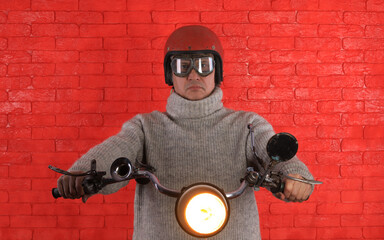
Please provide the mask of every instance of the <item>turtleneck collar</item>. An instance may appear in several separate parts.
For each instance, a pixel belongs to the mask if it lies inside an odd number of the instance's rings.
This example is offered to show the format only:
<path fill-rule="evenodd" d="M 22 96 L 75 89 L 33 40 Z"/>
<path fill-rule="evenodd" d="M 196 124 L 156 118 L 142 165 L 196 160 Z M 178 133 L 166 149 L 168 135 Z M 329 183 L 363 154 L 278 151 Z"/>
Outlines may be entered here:
<path fill-rule="evenodd" d="M 222 108 L 223 106 L 222 99 L 223 95 L 222 90 L 217 86 L 212 93 L 207 97 L 201 100 L 193 101 L 184 98 L 174 92 L 170 95 L 167 101 L 167 107 L 166 105 L 167 112 L 171 117 L 176 118 L 201 118 L 209 115 Z"/>

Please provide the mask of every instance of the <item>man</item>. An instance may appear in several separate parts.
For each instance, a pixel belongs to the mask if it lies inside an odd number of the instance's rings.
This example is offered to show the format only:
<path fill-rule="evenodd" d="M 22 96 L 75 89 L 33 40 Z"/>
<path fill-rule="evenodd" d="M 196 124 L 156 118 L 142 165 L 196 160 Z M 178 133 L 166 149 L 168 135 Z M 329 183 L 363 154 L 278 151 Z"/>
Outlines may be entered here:
<path fill-rule="evenodd" d="M 222 92 L 219 86 L 223 79 L 222 62 L 223 51 L 220 42 L 215 34 L 207 28 L 199 26 L 188 26 L 177 29 L 169 38 L 165 47 L 164 69 L 166 83 L 174 88 L 174 92 L 168 97 L 166 113 L 156 111 L 146 114 L 139 114 L 124 124 L 120 133 L 110 138 L 93 148 L 73 165 L 69 171 L 88 171 L 91 159 L 97 159 L 98 170 L 108 171 L 112 162 L 119 157 L 125 157 L 138 164 L 148 164 L 156 169 L 155 174 L 163 185 L 178 190 L 197 182 L 208 182 L 220 187 L 227 193 L 239 188 L 239 179 L 244 176 L 248 161 L 254 161 L 250 137 L 247 126 L 251 123 L 254 127 L 254 137 L 257 155 L 266 161 L 267 154 L 265 149 L 268 139 L 275 134 L 270 124 L 256 113 L 236 111 L 222 107 Z M 175 199 L 168 197 L 157 192 L 151 184 L 145 185 L 137 184 L 135 198 L 134 239 L 195 239 L 185 233 L 178 225 L 174 215 Z M 231 216 L 225 229 L 211 239 L 260 239 L 258 212 L 253 190 L 249 187 L 243 195 L 230 201 L 231 209 Z M 284 192 L 275 195 L 284 201 L 306 201 L 312 190 L 311 185 L 287 179 Z M 78 198 L 84 195 L 81 184 L 83 178 L 63 176 L 58 179 L 58 190 L 64 198 Z M 305 165 L 295 157 L 289 161 L 278 164 L 275 169 L 299 178 L 311 179 L 312 177 Z M 118 183 L 104 188 L 100 193 L 107 194 L 115 192 L 128 183 Z"/>

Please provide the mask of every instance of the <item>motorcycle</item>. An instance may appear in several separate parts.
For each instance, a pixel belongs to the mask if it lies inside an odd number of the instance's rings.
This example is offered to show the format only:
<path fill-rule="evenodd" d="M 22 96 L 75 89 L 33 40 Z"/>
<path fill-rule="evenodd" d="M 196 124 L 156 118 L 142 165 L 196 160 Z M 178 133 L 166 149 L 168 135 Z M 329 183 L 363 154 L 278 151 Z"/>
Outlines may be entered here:
<path fill-rule="evenodd" d="M 289 179 L 314 185 L 323 183 L 313 180 L 295 178 L 273 170 L 274 166 L 281 162 L 288 161 L 296 155 L 298 148 L 298 143 L 295 137 L 288 133 L 278 133 L 271 137 L 268 142 L 266 148 L 269 158 L 269 162 L 265 163 L 257 156 L 254 140 L 252 125 L 248 125 L 249 133 L 251 137 L 252 149 L 255 160 L 247 167 L 245 175 L 240 180 L 240 186 L 234 191 L 225 193 L 222 189 L 210 183 L 203 182 L 197 183 L 184 187 L 180 190 L 176 190 L 168 188 L 160 183 L 152 168 L 144 167 L 135 167 L 130 160 L 124 157 L 119 158 L 114 161 L 110 168 L 110 174 L 112 178 L 105 178 L 106 171 L 96 171 L 96 160 L 92 160 L 90 170 L 84 173 L 78 174 L 74 174 L 52 166 L 47 166 L 52 170 L 61 174 L 72 176 L 85 176 L 82 186 L 86 195 L 96 194 L 107 185 L 119 182 L 135 179 L 138 183 L 145 184 L 151 182 L 156 189 L 161 193 L 173 198 L 177 198 L 175 206 L 175 213 L 177 222 L 184 231 L 193 236 L 203 238 L 211 237 L 217 234 L 224 229 L 229 219 L 230 207 L 229 200 L 236 198 L 242 195 L 247 187 L 252 187 L 256 192 L 261 187 L 269 189 L 273 193 L 283 192 L 285 185 L 285 179 Z M 55 199 L 61 197 L 57 188 L 52 188 L 52 194 Z"/>

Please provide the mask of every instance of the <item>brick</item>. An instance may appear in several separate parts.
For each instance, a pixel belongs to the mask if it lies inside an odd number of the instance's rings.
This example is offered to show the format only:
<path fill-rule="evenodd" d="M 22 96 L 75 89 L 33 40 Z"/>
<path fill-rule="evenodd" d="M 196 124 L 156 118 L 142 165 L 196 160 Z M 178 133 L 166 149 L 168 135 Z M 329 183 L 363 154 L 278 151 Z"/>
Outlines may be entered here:
<path fill-rule="evenodd" d="M 56 175 L 55 173 L 55 179 L 45 178 L 37 178 L 32 180 L 32 191 L 46 191 L 46 190 L 51 188 L 56 187 L 56 185 L 57 181 L 55 181 L 59 176 L 58 172 Z M 44 163 L 47 165 L 52 164 L 52 161 Z M 33 164 L 41 164 L 38 162 L 33 162 Z"/>
<path fill-rule="evenodd" d="M 49 75 L 53 75 L 55 70 L 55 64 L 50 64 L 41 63 L 37 64 L 12 64 L 8 65 L 8 74 L 12 76 L 34 75 L 43 76 Z"/>
<path fill-rule="evenodd" d="M 247 45 L 247 39 L 243 37 L 221 37 L 220 40 L 224 49 L 245 49 Z"/>
<path fill-rule="evenodd" d="M 0 230 L 0 238 L 3 239 L 22 240 L 32 240 L 32 235 L 34 230 L 30 229 L 26 229 L 20 228 L 19 229 L 15 228 L 3 228 L 1 229 Z"/>
<path fill-rule="evenodd" d="M 119 88 L 127 87 L 127 80 L 125 76 L 99 76 L 95 75 L 97 76 L 81 76 L 80 79 L 80 86 L 84 88 L 103 88 L 107 87 L 114 88 L 114 87 Z"/>
<path fill-rule="evenodd" d="M 111 100 L 118 101 L 122 100 L 127 101 L 140 101 L 151 100 L 151 89 L 142 89 L 138 88 L 128 89 L 116 89 L 110 88 L 112 89 L 106 89 L 105 92 L 105 100 Z"/>
<path fill-rule="evenodd" d="M 127 121 L 136 115 L 136 113 L 129 113 L 119 114 L 113 113 L 115 114 L 104 114 L 104 126 L 120 127 Z"/>
<path fill-rule="evenodd" d="M 271 36 L 281 36 L 285 37 L 292 36 L 313 37 L 317 37 L 317 27 L 316 25 L 296 24 L 272 24 L 271 27 Z"/>
<path fill-rule="evenodd" d="M 317 206 L 317 213 L 320 214 L 327 214 L 331 215 L 332 214 L 340 215 L 355 214 L 362 214 L 363 212 L 363 204 L 361 203 L 322 203 Z"/>
<path fill-rule="evenodd" d="M 0 126 L 5 127 L 6 127 L 8 123 L 7 116 L 8 115 L 0 115 Z"/>
<path fill-rule="evenodd" d="M 249 70 L 250 74 L 255 75 L 262 75 L 260 76 L 269 75 L 294 75 L 295 73 L 295 65 L 292 63 L 260 63 L 254 64 L 250 63 Z"/>
<path fill-rule="evenodd" d="M 376 238 L 377 239 L 383 238 L 382 237 L 384 233 L 384 227 L 364 227 L 363 230 L 363 234 L 364 238 L 372 239 Z"/>
<path fill-rule="evenodd" d="M 333 227 L 329 227 L 331 228 L 318 228 L 317 233 L 317 238 L 320 239 L 361 239 L 362 237 L 362 232 L 361 228 L 355 228 L 337 227 L 339 228 Z"/>
<path fill-rule="evenodd" d="M 31 87 L 31 78 L 29 77 L 23 77 L 19 76 L 15 77 L 11 77 L 7 76 L 8 77 L 0 77 L 0 89 L 24 89 L 29 87 L 30 85 Z"/>
<path fill-rule="evenodd" d="M 265 50 L 280 49 L 278 50 L 287 49 L 294 49 L 294 38 L 284 37 L 280 37 L 276 38 L 268 37 L 261 38 L 257 37 L 250 37 L 248 40 L 248 47 L 251 49 L 261 50 Z"/>
<path fill-rule="evenodd" d="M 333 88 L 333 87 L 337 88 L 354 87 L 363 87 L 364 85 L 364 77 L 362 76 L 327 76 L 321 77 L 321 75 L 318 79 L 319 85 L 319 87 Z"/>
<path fill-rule="evenodd" d="M 263 36 L 270 35 L 270 29 L 268 25 L 266 24 L 232 24 L 228 23 L 223 25 L 223 31 L 225 35 L 230 36 L 237 36 L 241 37 L 248 36 L 257 36 L 261 37 Z M 226 50 L 225 57 L 227 54 L 227 48 Z"/>
<path fill-rule="evenodd" d="M 97 50 L 102 49 L 102 38 L 57 38 L 56 41 L 56 46 L 57 50 L 74 50 L 78 51 L 85 50 Z"/>
<path fill-rule="evenodd" d="M 366 151 L 380 151 L 384 149 L 384 140 L 381 139 L 383 138 L 379 138 L 379 140 L 375 139 L 357 140 L 347 140 L 343 141 L 342 147 L 343 151 L 358 151 L 363 149 Z"/>
<path fill-rule="evenodd" d="M 138 2 L 134 0 L 128 0 L 127 3 L 127 10 L 130 11 L 148 11 L 152 10 L 161 11 L 168 10 L 172 10 L 176 9 L 174 8 L 175 4 L 173 0 L 157 0 L 159 1 L 153 0 L 143 0 L 139 2 Z"/>
<path fill-rule="evenodd" d="M 251 11 L 249 14 L 249 21 L 252 23 L 291 23 L 295 22 L 296 17 L 296 13 L 293 11 Z"/>
<path fill-rule="evenodd" d="M 155 101 L 166 101 L 171 92 L 171 90 L 168 86 L 168 88 L 163 88 L 153 89 L 152 95 L 152 99 Z"/>
<path fill-rule="evenodd" d="M 268 102 L 256 101 L 230 101 L 232 102 L 228 102 L 224 103 L 224 106 L 229 108 L 231 109 L 238 110 L 251 111 L 259 113 L 270 113 L 270 109 L 269 104 Z"/>
<path fill-rule="evenodd" d="M 290 90 L 289 88 L 285 89 L 281 88 L 277 89 L 273 88 L 250 88 L 248 91 L 248 98 L 251 100 L 255 100 L 255 99 L 259 100 L 264 99 L 283 100 L 292 100 L 294 95 L 294 93 L 291 88 Z"/>
<path fill-rule="evenodd" d="M 374 64 L 356 63 L 347 63 L 343 66 L 345 74 L 358 75 L 383 75 L 384 73 L 384 64 Z"/>
<path fill-rule="evenodd" d="M 32 84 L 33 88 L 38 89 L 46 89 L 44 90 L 51 89 L 72 88 L 77 88 L 79 85 L 79 77 L 75 76 L 49 76 L 45 77 L 34 77 L 32 81 Z"/>
<path fill-rule="evenodd" d="M 32 211 L 31 208 L 31 204 L 27 203 L 4 203 L 0 204 L 3 206 L 0 210 L 0 215 L 10 215 L 14 216 L 19 215 L 31 215 Z M 1 233 L 0 235 L 1 237 Z"/>
<path fill-rule="evenodd" d="M 80 61 L 83 62 L 125 62 L 127 59 L 127 55 L 126 51 L 114 51 L 108 50 L 110 51 L 85 51 L 80 53 Z"/>
<path fill-rule="evenodd" d="M 317 77 L 313 76 L 272 76 L 271 78 L 271 82 L 273 86 L 278 87 L 284 87 L 289 88 L 289 87 L 293 88 L 304 87 L 317 87 Z"/>
<path fill-rule="evenodd" d="M 150 49 L 151 47 L 151 42 L 149 39 L 143 38 L 105 38 L 104 43 L 104 48 L 107 49 Z M 163 49 L 165 42 L 164 43 L 161 48 L 162 49 Z"/>
<path fill-rule="evenodd" d="M 224 101 L 229 100 L 243 100 L 247 99 L 247 89 L 243 88 L 225 88 L 227 89 L 223 89 L 224 95 L 223 99 Z"/>
<path fill-rule="evenodd" d="M 346 152 L 347 153 L 341 152 L 333 153 L 335 152 L 330 152 L 328 153 L 323 153 L 317 156 L 317 161 L 321 164 L 333 163 L 338 164 L 346 165 L 355 164 L 362 164 L 362 153 Z M 332 128 L 333 127 L 328 127 L 320 126 L 318 129 L 318 134 L 322 137 L 327 137 L 327 135 L 323 134 L 321 134 L 322 131 L 326 131 L 332 133 L 331 131 L 326 128 Z M 354 129 L 356 128 L 352 127 L 350 128 Z M 323 130 L 325 127 L 326 129 L 327 130 Z M 335 127 L 333 128 L 337 128 L 339 127 Z M 336 137 L 338 137 L 337 134 Z"/>
<path fill-rule="evenodd" d="M 294 226 L 297 227 L 316 227 L 320 228 L 327 227 L 338 227 L 340 224 L 340 216 L 334 215 L 298 215 L 300 216 L 295 216 L 294 222 Z"/>
<path fill-rule="evenodd" d="M 55 39 L 52 37 L 10 37 L 8 42 L 8 50 L 24 50 L 22 51 L 29 50 L 54 50 L 55 48 Z"/>
<path fill-rule="evenodd" d="M 372 177 L 377 177 L 382 176 L 382 171 L 383 173 L 384 166 L 380 165 L 381 166 L 375 165 L 354 165 L 350 166 L 341 166 L 341 175 L 344 176 L 349 176 Z M 343 140 L 346 141 L 348 140 Z"/>
<path fill-rule="evenodd" d="M 276 228 L 271 228 L 270 231 L 270 235 L 273 236 L 273 239 L 315 239 L 316 237 L 316 228 L 285 228 L 280 227 Z"/>
<path fill-rule="evenodd" d="M 104 217 L 102 216 L 58 216 L 57 222 L 57 226 L 59 227 L 70 228 L 99 228 L 104 227 Z"/>
<path fill-rule="evenodd" d="M 3 10 L 25 10 L 30 9 L 30 1 L 28 0 L 12 0 L 8 1 L 0 2 L 0 9 Z"/>
<path fill-rule="evenodd" d="M 9 140 L 8 143 L 8 149 L 9 151 L 20 152 L 39 152 L 50 151 L 54 151 L 55 147 L 54 146 L 54 141 L 48 140 Z"/>
<path fill-rule="evenodd" d="M 29 36 L 31 33 L 31 28 L 29 25 L 25 24 L 0 24 L 0 37 L 16 37 Z"/>
<path fill-rule="evenodd" d="M 361 26 L 355 25 L 320 25 L 318 31 L 320 37 L 363 37 L 364 35 L 364 30 Z"/>
<path fill-rule="evenodd" d="M 127 35 L 133 37 L 150 37 L 157 36 L 155 37 L 164 36 L 168 36 L 175 30 L 174 25 L 170 24 L 154 24 L 150 25 L 146 24 L 128 24 L 128 28 Z"/>
<path fill-rule="evenodd" d="M 160 50 L 132 50 L 128 51 L 128 62 L 153 62 L 162 63 L 163 61 L 164 52 Z"/>
<path fill-rule="evenodd" d="M 270 228 L 276 226 L 280 226 L 293 227 L 294 221 L 294 216 L 292 215 L 261 215 L 260 218 L 260 222 L 261 222 L 265 223 L 263 225 L 264 227 L 268 227 Z"/>
<path fill-rule="evenodd" d="M 31 55 L 26 52 L 22 51 L 2 51 L 0 57 L 0 63 L 6 63 L 4 64 L 13 63 L 27 63 L 31 62 Z"/>
<path fill-rule="evenodd" d="M 381 177 L 367 177 L 363 179 L 363 186 L 364 190 L 384 190 L 384 179 Z"/>
<path fill-rule="evenodd" d="M 0 128 L 0 139 L 29 139 L 31 136 L 31 129 L 25 128 L 13 128 L 9 127 L 7 128 L 3 128 L 5 129 Z M 0 107 L 1 109 L 1 104 Z"/>
<path fill-rule="evenodd" d="M 159 111 L 164 112 L 166 109 L 166 102 L 129 102 L 127 108 L 127 112 L 136 113 L 146 112 Z"/>
<path fill-rule="evenodd" d="M 0 154 L 0 161 L 4 164 L 25 164 L 31 162 L 31 157 L 30 153 L 18 153 L 4 152 Z"/>
<path fill-rule="evenodd" d="M 68 153 L 61 152 L 63 153 L 54 152 L 48 153 L 50 152 L 44 152 L 40 153 L 33 153 L 32 156 L 32 163 L 35 164 L 40 164 L 44 165 L 55 164 L 53 165 L 60 164 L 71 164 L 76 160 L 79 158 L 79 154 L 74 152 L 66 152 Z"/>
<path fill-rule="evenodd" d="M 56 95 L 54 90 L 34 89 L 32 90 L 14 90 L 9 92 L 9 100 L 13 102 L 32 101 L 39 99 L 39 101 L 54 101 L 55 99 L 55 95 Z"/>
<path fill-rule="evenodd" d="M 3 190 L 10 190 L 14 191 L 14 189 L 21 190 L 29 190 L 31 187 L 31 180 L 29 179 L 11 179 L 7 178 L 9 179 L 0 179 L 0 189 Z"/>
<path fill-rule="evenodd" d="M 142 11 L 136 11 L 132 12 L 105 12 L 104 15 L 104 23 L 151 23 L 152 21 L 152 16 L 153 16 L 154 20 L 156 18 L 154 17 L 156 13 L 160 15 L 165 14 L 170 14 L 173 12 L 153 12 L 151 17 L 151 13 L 150 12 Z M 163 21 L 167 21 L 164 18 Z M 160 22 L 162 23 L 166 23 L 167 22 Z"/>
<path fill-rule="evenodd" d="M 127 109 L 127 103 L 125 102 L 82 102 L 80 105 L 80 113 L 116 113 L 125 112 Z"/>
<path fill-rule="evenodd" d="M 80 26 L 80 36 L 85 37 L 102 37 L 106 36 L 111 37 L 125 36 L 127 31 L 126 29 L 126 25 L 124 24 L 84 24 Z"/>
<path fill-rule="evenodd" d="M 4 191 L 0 191 L 0 202 L 4 202 L 3 203 L 10 201 L 8 199 L 8 192 Z"/>
<path fill-rule="evenodd" d="M 382 193 L 383 195 L 383 191 L 342 191 L 341 194 L 341 198 L 342 202 L 351 203 L 358 203 L 371 202 L 367 204 L 369 204 L 373 202 L 376 203 L 381 204 L 380 201 L 381 201 L 380 197 Z M 364 204 L 364 208 L 365 210 L 365 206 Z"/>
<path fill-rule="evenodd" d="M 271 61 L 274 62 L 307 62 L 305 63 L 312 62 L 317 62 L 317 52 L 313 51 L 275 51 L 271 52 Z"/>
<path fill-rule="evenodd" d="M 342 47 L 342 43 L 340 39 L 338 38 L 317 38 L 301 37 L 297 37 L 299 38 L 295 38 L 295 48 L 299 50 L 320 50 L 318 49 L 325 50 L 340 50 Z"/>
<path fill-rule="evenodd" d="M 69 203 L 65 204 L 51 203 L 53 204 L 44 204 L 34 203 L 32 206 L 32 211 L 33 215 L 47 216 L 51 215 L 55 216 L 59 216 L 63 215 L 67 216 L 74 216 L 79 215 L 80 212 L 78 204 Z"/>
<path fill-rule="evenodd" d="M 358 112 L 364 112 L 364 102 L 362 101 L 320 101 L 322 102 L 318 102 L 318 111 L 321 113 L 334 113 L 341 112 L 339 113 Z"/>
<path fill-rule="evenodd" d="M 33 102 L 32 105 L 32 112 L 35 113 L 41 114 L 64 113 L 73 113 L 79 111 L 80 107 L 78 102 Z"/>
<path fill-rule="evenodd" d="M 384 120 L 384 115 L 380 113 L 365 113 L 367 114 L 361 113 L 349 113 L 347 114 L 343 114 L 342 119 L 342 124 L 345 125 L 378 125 L 383 124 Z"/>
<path fill-rule="evenodd" d="M 317 165 L 313 167 L 309 166 L 308 166 L 313 174 L 315 176 L 319 178 L 323 177 L 324 178 L 328 177 L 329 178 L 338 178 L 340 175 L 340 170 L 338 166 L 330 165 Z M 327 145 L 323 143 L 319 150 L 312 150 L 305 148 L 302 143 L 301 145 L 301 149 L 304 149 L 301 151 L 327 151 L 325 146 Z M 331 151 L 335 151 L 332 149 L 328 150 Z M 331 143 L 326 143 L 329 144 Z"/>
<path fill-rule="evenodd" d="M 76 51 L 33 51 L 32 54 L 32 62 L 44 62 L 48 63 L 53 62 L 57 63 L 78 61 L 79 59 L 79 53 Z"/>
<path fill-rule="evenodd" d="M 106 63 L 105 65 L 104 63 L 105 70 L 104 70 L 106 74 L 127 75 L 143 75 L 147 74 L 147 75 L 152 73 L 152 64 L 150 63 Z"/>
<path fill-rule="evenodd" d="M 364 138 L 367 139 L 383 139 L 384 137 L 384 127 L 380 126 L 366 126 L 364 129 Z"/>
<path fill-rule="evenodd" d="M 376 226 L 381 227 L 383 224 L 384 219 L 384 215 L 382 214 L 368 215 L 362 214 L 364 215 L 342 215 L 341 218 L 341 226 L 353 227 Z"/>
<path fill-rule="evenodd" d="M 206 23 L 234 23 L 232 22 L 241 23 L 248 23 L 248 12 L 244 12 L 232 11 L 230 12 L 202 12 L 201 15 L 201 22 Z"/>
<path fill-rule="evenodd" d="M 384 203 L 364 203 L 364 211 L 363 209 L 364 214 L 383 214 L 384 212 Z M 379 197 L 378 194 L 377 197 Z"/>
<path fill-rule="evenodd" d="M 57 63 L 56 65 L 56 69 L 55 73 L 59 75 L 74 75 L 99 74 L 103 72 L 103 64 L 101 63 Z"/>
<path fill-rule="evenodd" d="M 0 114 L 3 113 L 4 113 L 23 114 L 32 112 L 31 111 L 31 103 L 25 102 L 0 102 Z"/>
<path fill-rule="evenodd" d="M 332 63 L 354 62 L 360 62 L 364 61 L 364 54 L 362 51 L 356 50 L 348 50 L 344 51 L 319 51 L 317 56 L 318 58 L 321 62 Z"/>
<path fill-rule="evenodd" d="M 341 10 L 345 11 L 350 10 L 355 10 L 360 11 L 365 10 L 365 0 L 351 0 L 349 1 L 345 0 L 337 1 L 337 2 L 329 0 L 319 0 L 319 9 L 322 10 Z"/>
<path fill-rule="evenodd" d="M 130 239 L 129 237 L 127 238 L 127 235 L 131 236 L 127 231 L 126 229 L 112 228 L 106 228 L 102 229 L 87 229 L 81 230 L 80 235 L 80 239 L 87 240 L 91 240 L 100 238 L 101 239 L 108 239 L 112 238 L 121 239 Z"/>
<path fill-rule="evenodd" d="M 31 4 L 32 11 L 33 10 L 63 10 L 67 11 L 74 10 L 78 10 L 78 0 L 67 0 L 53 1 L 37 0 L 33 0 Z"/>
<path fill-rule="evenodd" d="M 317 135 L 321 138 L 362 138 L 363 136 L 363 128 L 360 126 L 343 127 L 337 126 L 319 126 L 317 131 Z"/>
<path fill-rule="evenodd" d="M 127 82 L 128 82 L 127 86 L 130 88 L 160 88 L 165 86 L 164 76 L 152 75 L 140 75 L 138 76 L 128 76 L 128 78 Z"/>
<path fill-rule="evenodd" d="M 271 102 L 271 112 L 293 113 L 313 113 L 317 112 L 316 105 L 317 104 L 311 101 L 290 101 L 284 100 L 286 101 L 275 101 Z"/>
<path fill-rule="evenodd" d="M 329 88 L 299 88 L 295 90 L 295 97 L 296 99 L 305 100 L 314 100 L 312 99 L 321 100 L 341 100 L 342 98 L 341 92 L 339 89 Z"/>
<path fill-rule="evenodd" d="M 60 101 L 98 101 L 103 99 L 103 92 L 102 90 L 94 89 L 58 89 L 57 92 L 57 100 Z"/>
<path fill-rule="evenodd" d="M 32 27 L 32 35 L 37 36 L 50 36 L 54 37 L 58 36 L 63 37 L 75 37 L 79 35 L 79 28 L 77 25 L 73 24 L 33 24 Z"/>
<path fill-rule="evenodd" d="M 365 152 L 363 158 L 364 163 L 367 164 L 376 164 L 380 165 L 383 164 L 384 158 L 384 153 L 382 152 Z M 364 130 L 371 131 L 377 130 L 380 131 L 381 129 L 381 127 L 375 128 L 377 127 L 374 127 L 368 126 L 364 128 Z"/>
<path fill-rule="evenodd" d="M 80 139 L 93 139 L 103 140 L 115 135 L 120 132 L 121 128 L 119 127 L 84 127 L 80 129 Z"/>
<path fill-rule="evenodd" d="M 111 216 L 122 215 L 126 215 L 128 211 L 127 208 L 127 204 L 122 204 L 110 203 L 108 204 L 89 204 L 80 206 L 80 214 L 83 215 L 100 215 Z"/>
<path fill-rule="evenodd" d="M 242 0 L 235 2 L 228 0 L 223 0 L 223 6 L 225 10 L 270 10 L 271 8 L 271 4 L 269 1 L 265 0 L 258 1 L 256 0 Z"/>
<path fill-rule="evenodd" d="M 338 140 L 304 140 L 300 142 L 300 149 L 303 151 L 325 151 L 329 150 L 331 152 L 340 150 L 340 144 Z"/>
<path fill-rule="evenodd" d="M 323 64 L 309 63 L 301 63 L 296 65 L 296 71 L 298 75 L 315 75 L 319 76 L 330 75 L 339 75 L 343 74 L 343 66 L 340 64 L 329 64 L 321 63 Z"/>
<path fill-rule="evenodd" d="M 96 145 L 101 143 L 101 141 L 99 140 L 95 140 L 91 139 L 93 140 L 57 140 L 56 143 L 56 150 L 60 152 L 74 152 L 85 153 L 89 150 Z"/>
<path fill-rule="evenodd" d="M 316 11 L 300 11 L 298 12 L 297 13 L 297 21 L 298 23 L 309 24 L 343 24 L 343 12 L 338 12 L 322 11 L 324 12 Z"/>
<path fill-rule="evenodd" d="M 365 31 L 365 36 L 371 38 L 379 38 L 383 36 L 384 30 L 383 26 L 366 26 Z"/>
<path fill-rule="evenodd" d="M 383 100 L 384 98 L 383 93 L 384 95 L 384 89 L 375 89 L 369 88 L 361 89 L 355 88 L 351 88 L 349 89 L 343 89 L 343 98 L 349 100 L 374 100 L 379 99 Z"/>
<path fill-rule="evenodd" d="M 317 10 L 318 0 L 303 1 L 299 0 L 277 0 L 272 2 L 272 9 L 279 10 Z"/>
<path fill-rule="evenodd" d="M 346 12 L 344 14 L 344 22 L 348 24 L 356 24 L 361 25 L 359 24 L 366 25 L 372 25 L 383 24 L 384 22 L 384 13 L 380 12 L 375 12 L 378 10 L 373 10 L 375 11 L 364 12 L 366 11 L 354 12 L 356 11 Z"/>
<path fill-rule="evenodd" d="M 48 229 L 41 229 L 37 228 L 33 230 L 33 235 L 35 239 L 55 239 L 59 240 L 72 239 L 80 239 L 79 236 L 80 236 L 79 231 L 80 230 L 74 229 L 63 229 L 55 228 L 55 230 L 53 232 L 52 229 L 46 228 Z"/>
<path fill-rule="evenodd" d="M 270 77 L 268 76 L 226 76 L 225 79 L 222 84 L 225 87 L 250 87 L 250 88 L 254 87 L 258 87 L 265 88 L 270 86 Z"/>
<path fill-rule="evenodd" d="M 342 44 L 344 49 L 349 49 L 374 50 L 383 50 L 384 48 L 384 39 L 382 38 L 344 38 Z"/>
<path fill-rule="evenodd" d="M 160 12 L 155 10 L 152 14 L 153 23 L 160 24 L 182 23 L 200 23 L 200 14 L 199 12 L 183 11 L 176 11 L 178 12 L 170 11 L 172 12 L 164 11 Z M 206 20 L 202 20 L 201 22 L 209 22 L 210 13 L 208 16 L 203 18 Z M 151 17 L 150 15 L 149 17 L 148 21 L 150 21 Z M 188 18 L 185 18 L 186 15 L 188 15 Z M 213 11 L 211 15 L 214 15 Z M 141 12 L 142 16 L 147 16 L 142 14 Z M 135 21 L 133 21 L 128 22 L 131 23 Z"/>
<path fill-rule="evenodd" d="M 376 101 L 366 101 L 365 104 L 365 111 L 368 112 L 375 112 L 380 113 L 378 112 L 383 112 L 384 108 L 384 101 L 380 100 Z"/>
<path fill-rule="evenodd" d="M 372 51 L 365 51 L 365 53 L 364 58 L 365 62 L 372 63 L 380 63 L 384 61 L 384 51 L 382 50 L 376 50 Z M 379 77 L 381 76 L 377 76 L 375 77 Z M 382 82 L 383 84 L 383 81 Z"/>
<path fill-rule="evenodd" d="M 384 10 L 383 3 L 381 0 L 368 0 L 367 3 L 367 10 L 370 11 L 382 11 Z"/>
<path fill-rule="evenodd" d="M 340 125 L 340 115 L 338 114 L 296 114 L 294 117 L 294 122 L 298 125 L 306 126 L 315 125 L 319 125 L 336 126 Z"/>
<path fill-rule="evenodd" d="M 103 122 L 103 117 L 99 114 L 60 114 L 56 115 L 56 125 L 59 126 L 101 126 Z"/>
<path fill-rule="evenodd" d="M 56 16 L 55 21 L 58 23 L 74 23 L 79 24 L 90 23 L 94 24 L 99 23 L 103 23 L 103 16 L 102 12 L 87 12 L 73 11 L 69 12 L 63 11 L 57 11 L 55 12 Z"/>
<path fill-rule="evenodd" d="M 32 139 L 75 139 L 79 136 L 77 128 L 69 127 L 56 127 L 52 128 L 48 127 L 43 127 L 45 128 L 33 128 L 32 131 Z"/>
<path fill-rule="evenodd" d="M 10 219 L 10 226 L 13 228 L 41 228 L 56 227 L 57 223 L 57 218 L 53 216 L 46 216 L 43 218 L 40 216 L 11 216 Z"/>
<path fill-rule="evenodd" d="M 86 11 L 122 11 L 126 10 L 126 0 L 116 0 L 112 2 L 108 3 L 103 1 L 99 2 L 98 0 L 97 2 L 90 0 L 78 0 L 79 2 L 79 10 Z"/>
<path fill-rule="evenodd" d="M 50 194 L 46 194 L 46 190 L 42 191 L 20 191 L 10 192 L 9 201 L 11 203 L 30 203 L 32 198 L 34 203 L 51 203 L 55 201 Z"/>
<path fill-rule="evenodd" d="M 294 126 L 295 124 L 294 125 L 293 115 L 291 114 L 276 114 L 273 113 L 269 114 L 263 114 L 262 116 L 268 121 L 275 127 L 282 126 L 286 127 L 289 126 Z"/>

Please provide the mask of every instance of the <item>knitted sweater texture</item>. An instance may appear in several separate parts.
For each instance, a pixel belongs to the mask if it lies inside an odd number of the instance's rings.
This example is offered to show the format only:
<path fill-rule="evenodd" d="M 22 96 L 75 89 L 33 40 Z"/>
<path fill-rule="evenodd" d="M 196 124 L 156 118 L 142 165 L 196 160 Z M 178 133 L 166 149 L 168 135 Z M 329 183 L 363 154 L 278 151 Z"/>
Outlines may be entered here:
<path fill-rule="evenodd" d="M 260 116 L 252 112 L 236 111 L 223 107 L 222 100 L 222 92 L 220 88 L 216 88 L 210 96 L 200 101 L 189 101 L 172 92 L 168 99 L 166 112 L 155 111 L 147 114 L 139 114 L 124 124 L 120 133 L 108 139 L 96 146 L 74 163 L 70 170 L 89 170 L 91 159 L 97 159 L 97 170 L 107 171 L 109 177 L 109 167 L 115 159 L 121 157 L 127 157 L 132 162 L 145 161 L 156 169 L 155 173 L 161 184 L 171 189 L 180 190 L 184 187 L 199 182 L 206 182 L 214 184 L 228 193 L 240 187 L 240 179 L 246 174 L 247 160 L 253 160 L 251 142 L 247 125 L 251 123 L 255 126 L 254 135 L 257 154 L 263 159 L 267 159 L 265 148 L 268 140 L 275 134 L 270 124 Z M 198 239 L 188 235 L 179 227 L 174 213 L 176 199 L 162 194 L 156 191 L 152 184 L 143 185 L 137 184 L 136 188 L 134 212 L 134 240 L 175 240 Z M 260 239 L 259 219 L 255 196 L 252 188 L 247 188 L 243 195 L 229 201 L 231 211 L 229 221 L 225 229 L 211 239 L 239 240 Z M 313 179 L 306 166 L 295 157 L 289 161 L 279 164 L 275 167 L 286 173 L 297 173 L 308 179 Z M 101 193 L 106 194 L 114 193 L 127 184 L 127 182 L 110 185 L 104 188 Z"/>

